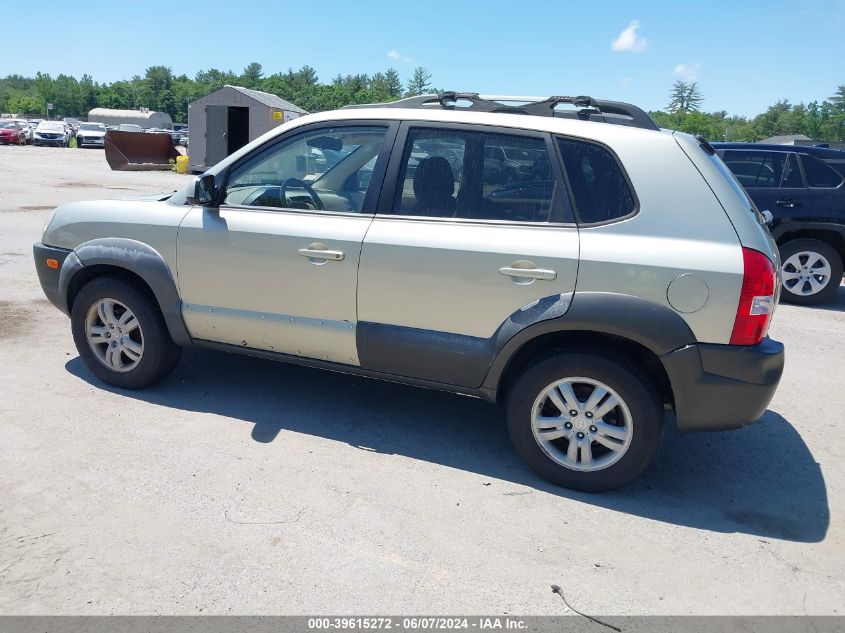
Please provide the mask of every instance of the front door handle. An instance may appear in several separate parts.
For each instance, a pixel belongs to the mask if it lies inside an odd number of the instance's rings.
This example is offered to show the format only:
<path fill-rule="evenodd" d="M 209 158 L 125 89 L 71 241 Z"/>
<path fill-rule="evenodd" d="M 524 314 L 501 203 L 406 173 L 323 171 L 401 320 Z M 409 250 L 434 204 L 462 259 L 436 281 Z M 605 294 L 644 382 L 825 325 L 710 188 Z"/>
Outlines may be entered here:
<path fill-rule="evenodd" d="M 324 244 L 318 243 L 314 243 L 305 248 L 298 249 L 298 254 L 307 258 L 311 264 L 321 265 L 331 261 L 344 261 L 345 255 L 342 251 L 332 250 L 328 249 Z"/>
<path fill-rule="evenodd" d="M 792 208 L 804 205 L 802 202 L 791 199 L 785 199 L 783 200 L 778 200 L 776 204 L 781 207 L 788 208 Z"/>
<path fill-rule="evenodd" d="M 553 280 L 557 278 L 556 271 L 552 270 L 535 268 L 503 267 L 498 270 L 503 275 L 511 277 L 515 281 L 519 279 L 528 280 Z"/>

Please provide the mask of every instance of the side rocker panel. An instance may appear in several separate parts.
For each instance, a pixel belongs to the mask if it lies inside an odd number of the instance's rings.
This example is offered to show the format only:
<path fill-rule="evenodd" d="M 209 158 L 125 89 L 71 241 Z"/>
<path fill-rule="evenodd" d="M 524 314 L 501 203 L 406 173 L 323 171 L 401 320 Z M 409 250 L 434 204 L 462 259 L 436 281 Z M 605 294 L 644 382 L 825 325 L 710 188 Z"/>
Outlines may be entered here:
<path fill-rule="evenodd" d="M 502 345 L 517 332 L 533 323 L 562 316 L 567 310 L 571 302 L 571 293 L 547 296 L 514 312 L 489 339 L 446 332 L 359 321 L 356 334 L 356 340 L 361 367 L 368 370 L 476 389 L 482 382 Z"/>
<path fill-rule="evenodd" d="M 507 365 L 524 345 L 538 336 L 560 331 L 586 331 L 617 336 L 640 344 L 660 356 L 695 343 L 694 335 L 684 320 L 671 309 L 637 297 L 611 293 L 577 293 L 551 296 L 529 305 L 511 315 L 490 338 L 476 338 L 451 333 L 364 322 L 358 324 L 357 341 L 361 367 L 367 370 L 470 388 L 480 388 L 493 399 Z"/>

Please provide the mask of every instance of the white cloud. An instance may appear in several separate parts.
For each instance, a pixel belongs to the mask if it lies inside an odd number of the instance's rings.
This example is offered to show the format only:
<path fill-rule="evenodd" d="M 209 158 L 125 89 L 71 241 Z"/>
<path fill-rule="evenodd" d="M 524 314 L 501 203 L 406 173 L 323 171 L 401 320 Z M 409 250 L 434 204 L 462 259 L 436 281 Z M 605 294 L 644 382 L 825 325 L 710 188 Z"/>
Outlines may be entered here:
<path fill-rule="evenodd" d="M 673 75 L 685 81 L 696 81 L 698 78 L 698 73 L 700 69 L 700 64 L 695 64 L 689 65 L 683 64 L 679 64 L 674 67 Z"/>
<path fill-rule="evenodd" d="M 637 31 L 640 27 L 639 20 L 634 19 L 628 25 L 611 44 L 611 50 L 618 52 L 641 52 L 645 50 L 647 46 L 647 39 L 638 35 Z"/>
<path fill-rule="evenodd" d="M 409 64 L 413 63 L 413 59 L 408 57 L 403 56 L 396 50 L 394 49 L 387 52 L 387 57 L 394 60 Z"/>

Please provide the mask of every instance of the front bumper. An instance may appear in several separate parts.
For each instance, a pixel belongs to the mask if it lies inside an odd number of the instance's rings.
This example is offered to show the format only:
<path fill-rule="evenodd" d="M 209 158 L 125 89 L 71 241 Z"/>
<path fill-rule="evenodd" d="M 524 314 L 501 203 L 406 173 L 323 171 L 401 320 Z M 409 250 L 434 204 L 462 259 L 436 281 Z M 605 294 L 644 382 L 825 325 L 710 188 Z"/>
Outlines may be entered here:
<path fill-rule="evenodd" d="M 34 243 L 33 250 L 36 270 L 43 291 L 48 300 L 63 312 L 68 314 L 68 307 L 66 298 L 60 288 L 60 272 L 65 260 L 72 250 L 47 246 L 41 243 Z M 57 267 L 52 267 L 48 264 L 48 260 L 55 260 Z"/>
<path fill-rule="evenodd" d="M 104 137 L 81 137 L 77 136 L 77 144 L 81 146 L 93 146 L 104 147 Z"/>
<path fill-rule="evenodd" d="M 65 145 L 67 141 L 63 137 L 55 138 L 42 138 L 36 136 L 34 139 L 34 145 L 50 145 L 61 146 Z"/>
<path fill-rule="evenodd" d="M 724 430 L 742 427 L 757 420 L 765 411 L 775 392 L 783 371 L 785 355 L 783 344 L 768 338 L 756 346 L 746 346 L 703 344 L 691 345 L 666 355 L 661 358 L 670 380 L 674 396 L 677 425 L 680 432 Z"/>

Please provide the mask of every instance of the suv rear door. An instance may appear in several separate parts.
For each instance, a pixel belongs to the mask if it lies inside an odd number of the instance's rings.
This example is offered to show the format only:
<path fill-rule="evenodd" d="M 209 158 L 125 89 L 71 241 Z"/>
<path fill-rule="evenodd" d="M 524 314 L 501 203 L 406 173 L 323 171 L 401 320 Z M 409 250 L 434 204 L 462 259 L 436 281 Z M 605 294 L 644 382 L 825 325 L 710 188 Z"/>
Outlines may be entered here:
<path fill-rule="evenodd" d="M 829 165 L 814 157 L 806 154 L 801 154 L 800 157 L 807 182 L 814 200 L 814 210 L 819 217 L 830 218 L 837 218 L 841 221 L 845 221 L 845 186 L 842 175 Z"/>
<path fill-rule="evenodd" d="M 723 151 L 722 159 L 745 188 L 760 211 L 769 210 L 776 219 L 789 219 L 795 217 L 808 217 L 813 210 L 813 197 L 806 185 L 795 153 L 790 151 L 746 150 L 736 150 L 732 149 Z"/>
<path fill-rule="evenodd" d="M 511 318 L 530 317 L 526 310 L 565 310 L 576 283 L 580 240 L 566 197 L 560 168 L 550 136 L 544 133 L 500 128 L 438 123 L 414 122 L 402 124 L 388 169 L 377 213 L 364 241 L 359 272 L 358 307 L 358 351 L 362 368 L 467 387 L 479 387 L 494 355 L 496 331 Z M 531 157 L 520 172 L 512 171 L 512 180 L 503 182 L 502 170 L 490 161 L 491 147 L 513 149 Z"/>

